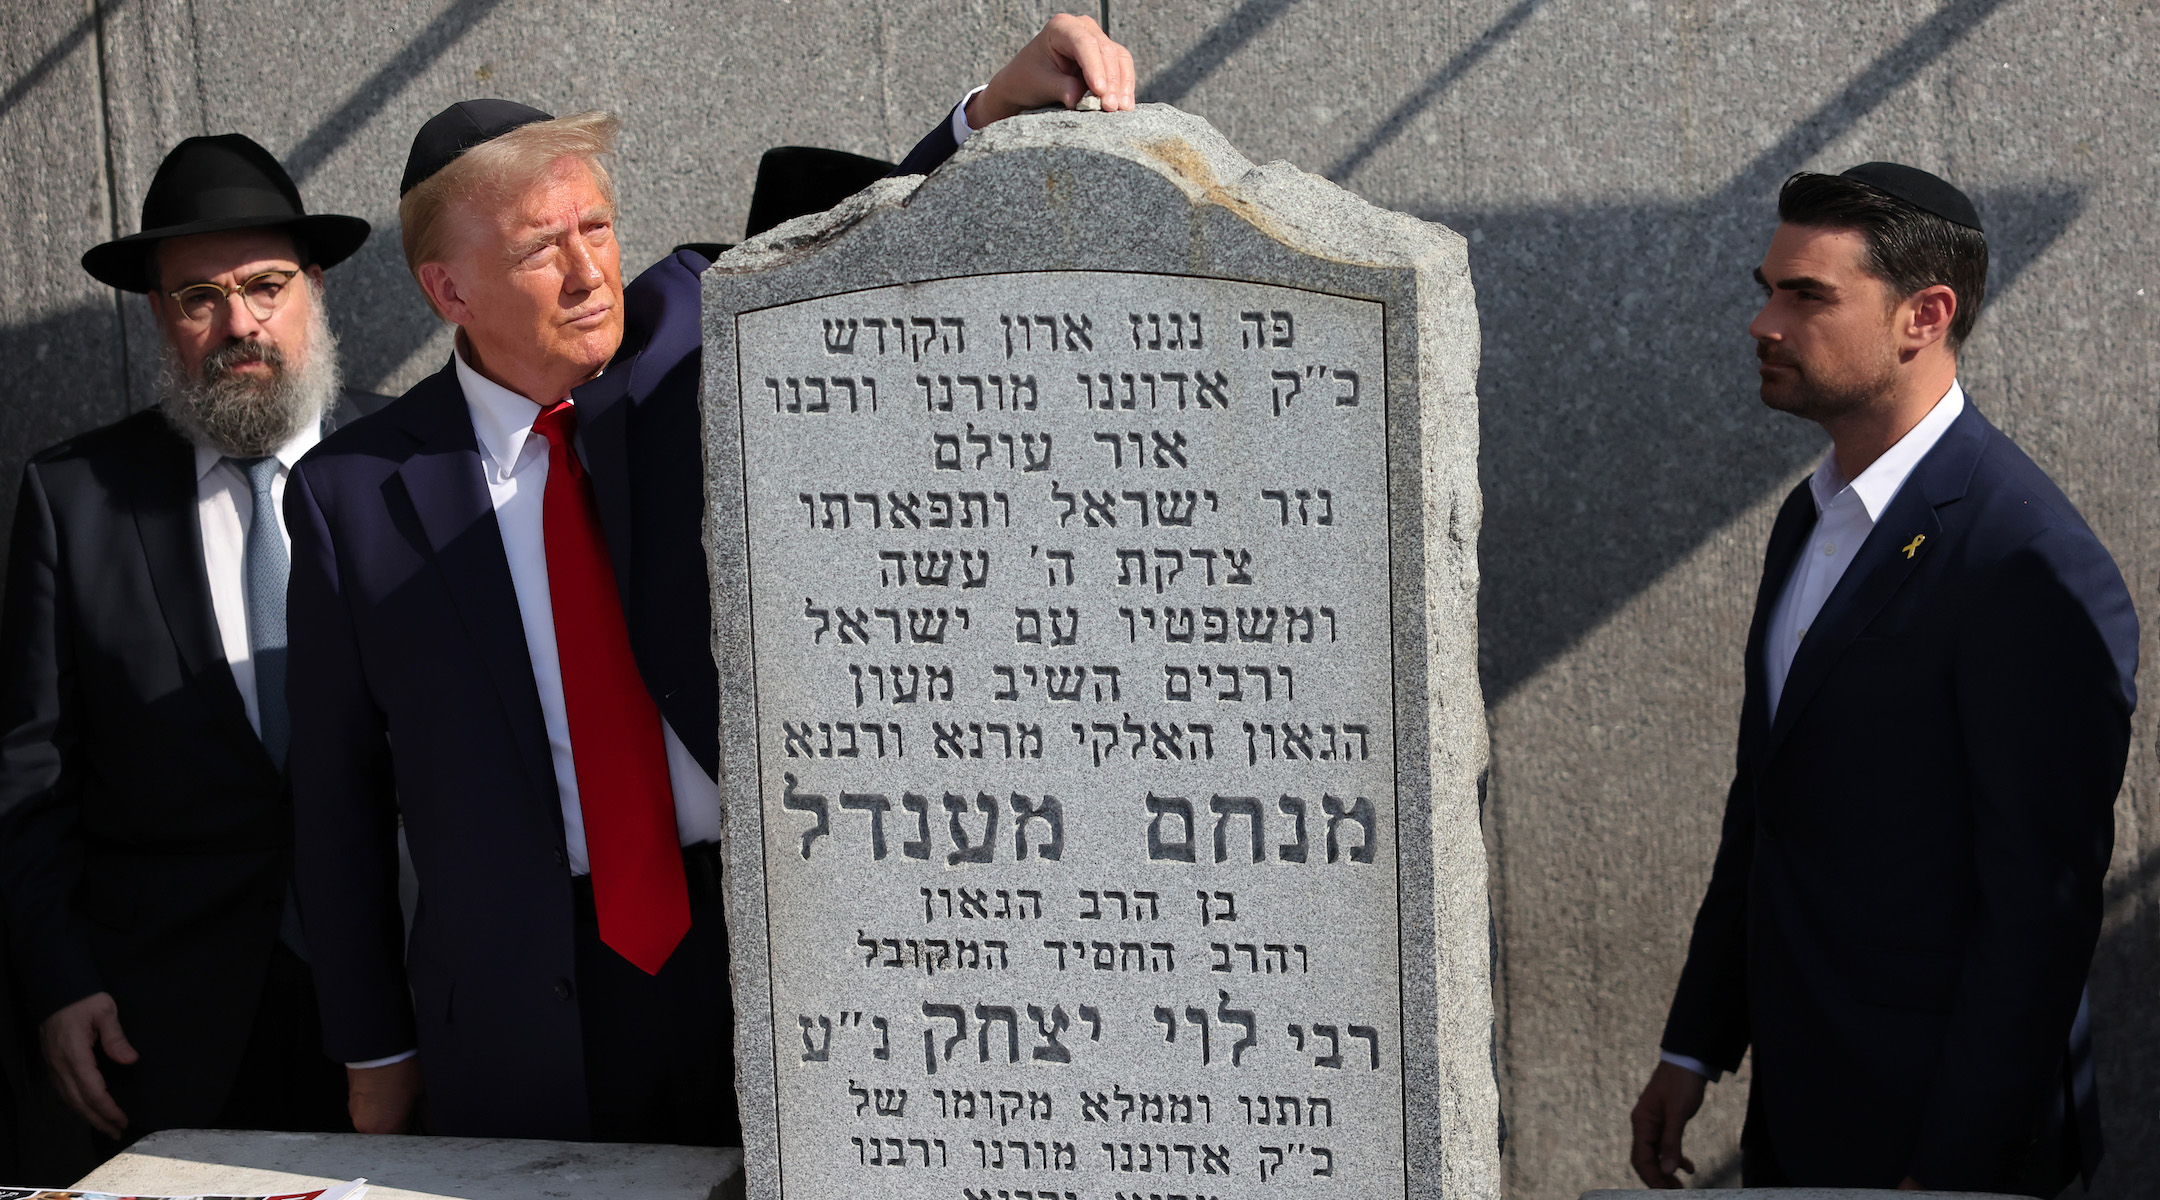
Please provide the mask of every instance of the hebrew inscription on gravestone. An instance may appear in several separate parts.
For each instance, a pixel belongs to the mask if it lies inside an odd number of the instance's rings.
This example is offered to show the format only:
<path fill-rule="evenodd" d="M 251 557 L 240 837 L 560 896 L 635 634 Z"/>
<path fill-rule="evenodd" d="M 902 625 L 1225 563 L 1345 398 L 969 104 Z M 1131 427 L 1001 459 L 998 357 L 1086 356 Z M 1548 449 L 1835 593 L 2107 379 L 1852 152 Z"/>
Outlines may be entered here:
<path fill-rule="evenodd" d="M 1474 801 L 1484 735 L 1474 673 L 1474 318 L 1458 240 L 1282 167 L 1252 169 L 1197 119 L 1156 109 L 1123 116 L 1033 116 L 988 130 L 931 181 L 894 181 L 724 258 L 707 278 L 706 423 L 742 1093 L 753 1196 L 1420 1196 L 1489 1194 L 1495 1146 L 1483 865 Z"/>

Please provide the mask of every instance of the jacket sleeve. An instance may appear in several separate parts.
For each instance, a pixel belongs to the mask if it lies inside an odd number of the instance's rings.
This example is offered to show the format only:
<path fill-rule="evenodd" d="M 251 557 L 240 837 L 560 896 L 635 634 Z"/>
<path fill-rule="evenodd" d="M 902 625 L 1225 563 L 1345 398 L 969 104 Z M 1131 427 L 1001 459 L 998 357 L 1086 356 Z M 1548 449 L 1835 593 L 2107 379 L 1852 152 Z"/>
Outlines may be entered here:
<path fill-rule="evenodd" d="M 2018 1147 L 2057 1077 L 2098 937 L 2113 836 L 2113 803 L 2124 776 L 2133 706 L 2138 627 L 2130 598 L 2112 561 L 2094 539 L 2044 531 L 2009 556 L 1977 590 L 1956 651 L 1955 697 L 1973 792 L 1971 865 L 1980 900 L 1909 1175 L 1933 1188 L 1982 1190 L 1994 1183 L 2005 1155 Z"/>
<path fill-rule="evenodd" d="M 952 127 L 952 110 L 947 109 L 943 119 L 921 139 L 887 178 L 927 174 L 933 171 L 958 150 L 959 144 L 955 139 Z"/>
<path fill-rule="evenodd" d="M 0 897 L 27 1016 L 40 1020 L 68 1004 L 105 989 L 72 903 L 84 862 L 75 784 L 77 708 L 70 646 L 69 607 L 60 568 L 56 522 L 36 463 L 25 468 L 12 536 L 4 608 L 0 613 Z"/>
<path fill-rule="evenodd" d="M 1719 846 L 1707 892 L 1697 914 L 1685 963 L 1660 1044 L 1664 1051 L 1695 1058 L 1717 1071 L 1735 1071 L 1751 1042 L 1747 981 L 1747 930 L 1748 896 L 1755 831 L 1752 799 L 1745 795 L 1741 778 L 1736 778 L 1728 793 Z"/>
<path fill-rule="evenodd" d="M 339 1062 L 370 1061 L 414 1049 L 416 1038 L 404 962 L 402 916 L 398 899 L 397 815 L 386 718 L 371 693 L 342 582 L 338 549 L 303 462 L 291 473 L 286 494 L 286 518 L 293 542 L 288 611 L 288 693 L 292 711 L 291 772 L 295 815 L 296 887 L 318 993 L 326 1055 Z"/>

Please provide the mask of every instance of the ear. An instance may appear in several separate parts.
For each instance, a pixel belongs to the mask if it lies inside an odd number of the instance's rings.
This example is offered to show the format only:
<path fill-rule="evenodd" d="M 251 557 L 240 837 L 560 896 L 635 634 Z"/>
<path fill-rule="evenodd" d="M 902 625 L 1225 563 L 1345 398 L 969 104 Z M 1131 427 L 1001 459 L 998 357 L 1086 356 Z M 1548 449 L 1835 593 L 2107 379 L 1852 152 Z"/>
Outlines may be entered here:
<path fill-rule="evenodd" d="M 1916 352 L 1947 339 L 1958 305 L 1958 299 L 1954 290 L 1947 285 L 1937 284 L 1923 289 L 1909 297 L 1900 307 L 1900 327 L 1898 332 L 1906 352 Z"/>
<path fill-rule="evenodd" d="M 449 268 L 444 264 L 437 262 L 421 263 L 415 273 L 416 279 L 431 305 L 444 319 L 461 326 L 468 324 L 473 320 L 471 310 Z"/>
<path fill-rule="evenodd" d="M 305 274 L 319 291 L 323 283 L 324 275 L 323 269 L 318 265 L 311 264 L 305 268 Z"/>

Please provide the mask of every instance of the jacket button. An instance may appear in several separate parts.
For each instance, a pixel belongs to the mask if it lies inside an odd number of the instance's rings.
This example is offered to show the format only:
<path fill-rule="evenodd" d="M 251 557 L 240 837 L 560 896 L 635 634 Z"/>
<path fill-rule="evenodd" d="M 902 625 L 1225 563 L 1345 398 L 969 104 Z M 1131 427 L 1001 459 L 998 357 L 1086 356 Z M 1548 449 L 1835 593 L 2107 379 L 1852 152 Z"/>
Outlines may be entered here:
<path fill-rule="evenodd" d="M 571 984 L 567 979 L 556 981 L 554 988 L 555 992 L 560 999 L 567 1001 L 571 999 L 573 992 Z"/>
<path fill-rule="evenodd" d="M 565 865 L 566 860 L 565 855 L 562 849 L 557 848 L 552 851 L 554 864 L 560 867 Z"/>

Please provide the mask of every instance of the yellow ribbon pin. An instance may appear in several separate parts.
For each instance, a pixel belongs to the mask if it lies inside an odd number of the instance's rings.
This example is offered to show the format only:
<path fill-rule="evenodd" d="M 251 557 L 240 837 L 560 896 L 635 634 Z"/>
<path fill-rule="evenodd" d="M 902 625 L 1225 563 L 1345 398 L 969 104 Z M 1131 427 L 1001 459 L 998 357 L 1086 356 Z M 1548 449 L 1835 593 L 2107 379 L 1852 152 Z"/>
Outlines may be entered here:
<path fill-rule="evenodd" d="M 1912 559 L 1925 540 L 1925 535 L 1916 535 L 1912 541 L 1902 548 L 1905 555 L 1908 559 Z"/>

